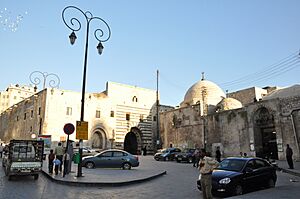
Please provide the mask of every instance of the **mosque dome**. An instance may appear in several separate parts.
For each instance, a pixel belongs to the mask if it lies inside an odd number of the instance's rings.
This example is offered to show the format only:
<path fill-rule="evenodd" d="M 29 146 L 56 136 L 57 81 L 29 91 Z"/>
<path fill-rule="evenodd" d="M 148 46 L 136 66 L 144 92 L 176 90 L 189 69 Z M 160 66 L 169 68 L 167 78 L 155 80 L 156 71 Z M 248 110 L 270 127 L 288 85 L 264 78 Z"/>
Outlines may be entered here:
<path fill-rule="evenodd" d="M 203 79 L 197 82 L 189 88 L 185 95 L 184 100 L 181 104 L 181 107 L 184 107 L 196 104 L 201 104 L 206 106 L 208 110 L 208 113 L 213 112 L 216 105 L 224 98 L 225 98 L 225 94 L 219 86 L 212 82 L 207 80 L 204 80 L 204 78 L 201 78 Z"/>
<path fill-rule="evenodd" d="M 242 107 L 242 103 L 239 101 L 233 98 L 226 98 L 222 99 L 217 105 L 216 108 L 216 112 L 219 112 L 228 110 L 237 109 Z"/>
<path fill-rule="evenodd" d="M 300 96 L 300 85 L 294 85 L 292 86 L 275 90 L 269 93 L 267 96 L 263 97 L 263 100 L 267 100 L 271 99 L 280 98 L 280 99 L 285 98 L 297 96 Z"/>

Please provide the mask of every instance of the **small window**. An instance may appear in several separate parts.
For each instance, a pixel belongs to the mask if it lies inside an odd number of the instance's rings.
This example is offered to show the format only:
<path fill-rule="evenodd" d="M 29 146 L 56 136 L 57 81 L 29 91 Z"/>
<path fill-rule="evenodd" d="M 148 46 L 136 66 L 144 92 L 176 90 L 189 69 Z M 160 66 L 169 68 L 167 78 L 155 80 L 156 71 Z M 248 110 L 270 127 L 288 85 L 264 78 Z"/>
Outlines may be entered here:
<path fill-rule="evenodd" d="M 123 152 L 121 152 L 115 151 L 113 156 L 116 157 L 120 157 L 124 156 Z"/>
<path fill-rule="evenodd" d="M 26 113 L 24 113 L 24 120 L 26 120 Z"/>
<path fill-rule="evenodd" d="M 66 115 L 72 115 L 72 107 L 67 107 Z"/>
<path fill-rule="evenodd" d="M 110 113 L 110 117 L 114 117 L 114 111 L 111 111 Z"/>
<path fill-rule="evenodd" d="M 96 118 L 100 118 L 101 114 L 100 110 L 96 110 Z"/>
<path fill-rule="evenodd" d="M 39 107 L 38 111 L 38 115 L 41 115 L 41 107 Z"/>
<path fill-rule="evenodd" d="M 14 96 L 15 101 L 17 98 L 17 96 Z"/>
<path fill-rule="evenodd" d="M 31 118 L 33 118 L 33 110 L 31 110 Z"/>
<path fill-rule="evenodd" d="M 138 102 L 138 100 L 136 96 L 135 95 L 132 99 L 133 102 Z"/>
<path fill-rule="evenodd" d="M 106 152 L 101 154 L 100 157 L 112 157 L 112 152 L 110 151 L 111 152 Z"/>
<path fill-rule="evenodd" d="M 19 116 L 17 116 L 17 121 L 19 121 Z"/>
<path fill-rule="evenodd" d="M 156 116 L 153 116 L 153 121 L 156 121 L 157 117 L 156 119 Z"/>
<path fill-rule="evenodd" d="M 128 112 L 126 115 L 126 120 L 129 121 L 130 119 L 130 114 Z"/>
<path fill-rule="evenodd" d="M 30 130 L 31 133 L 33 129 L 31 125 Z"/>

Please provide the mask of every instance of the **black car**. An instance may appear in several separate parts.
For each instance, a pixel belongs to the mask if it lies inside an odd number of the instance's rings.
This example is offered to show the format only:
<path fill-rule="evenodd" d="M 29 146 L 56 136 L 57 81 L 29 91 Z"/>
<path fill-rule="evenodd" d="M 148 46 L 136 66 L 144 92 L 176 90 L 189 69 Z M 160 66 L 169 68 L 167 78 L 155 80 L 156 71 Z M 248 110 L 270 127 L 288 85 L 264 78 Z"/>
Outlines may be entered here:
<path fill-rule="evenodd" d="M 238 195 L 242 195 L 246 190 L 250 190 L 255 188 L 266 187 L 270 188 L 275 186 L 277 178 L 276 172 L 276 168 L 267 161 L 263 159 L 259 158 L 247 158 L 233 157 L 231 158 L 226 158 L 220 163 L 219 167 L 214 170 L 212 174 L 212 190 L 213 194 Z M 201 190 L 201 184 L 199 179 L 197 185 L 198 189 Z"/>
<path fill-rule="evenodd" d="M 192 163 L 194 158 L 193 155 L 195 151 L 195 149 L 187 148 L 185 149 L 181 152 L 175 155 L 175 159 L 177 162 L 181 162 L 183 161 L 185 162 Z"/>
<path fill-rule="evenodd" d="M 158 161 L 161 160 L 167 161 L 172 160 L 176 159 L 175 158 L 175 155 L 181 152 L 181 149 L 177 148 L 164 148 L 166 149 L 162 149 L 154 155 L 154 159 Z"/>

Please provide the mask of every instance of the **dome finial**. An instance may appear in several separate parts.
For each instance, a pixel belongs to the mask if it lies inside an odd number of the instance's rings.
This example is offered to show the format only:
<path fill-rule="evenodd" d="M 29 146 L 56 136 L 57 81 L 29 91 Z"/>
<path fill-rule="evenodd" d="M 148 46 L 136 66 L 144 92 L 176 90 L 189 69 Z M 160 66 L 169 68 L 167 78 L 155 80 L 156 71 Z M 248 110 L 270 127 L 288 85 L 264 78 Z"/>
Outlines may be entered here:
<path fill-rule="evenodd" d="M 204 76 L 204 72 L 202 72 L 202 76 L 201 81 L 205 80 Z"/>

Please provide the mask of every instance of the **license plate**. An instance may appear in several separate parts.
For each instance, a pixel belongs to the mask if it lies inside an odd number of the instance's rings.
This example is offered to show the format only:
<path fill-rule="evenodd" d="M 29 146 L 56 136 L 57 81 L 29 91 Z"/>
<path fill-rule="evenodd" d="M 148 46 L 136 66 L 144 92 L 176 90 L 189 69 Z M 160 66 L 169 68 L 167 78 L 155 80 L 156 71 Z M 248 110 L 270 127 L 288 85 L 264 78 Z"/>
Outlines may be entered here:
<path fill-rule="evenodd" d="M 182 158 L 178 158 L 178 160 L 182 160 Z"/>

